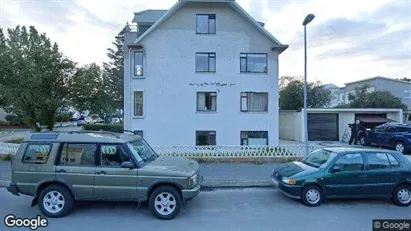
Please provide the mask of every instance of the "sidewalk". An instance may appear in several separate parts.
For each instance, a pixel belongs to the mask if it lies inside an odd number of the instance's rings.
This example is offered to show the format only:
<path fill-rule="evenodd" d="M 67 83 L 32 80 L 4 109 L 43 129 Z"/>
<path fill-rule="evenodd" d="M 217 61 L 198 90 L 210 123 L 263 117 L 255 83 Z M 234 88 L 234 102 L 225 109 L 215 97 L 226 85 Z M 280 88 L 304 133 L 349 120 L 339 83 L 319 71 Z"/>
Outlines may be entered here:
<path fill-rule="evenodd" d="M 267 164 L 247 164 L 225 163 L 211 163 L 207 164 L 200 164 L 200 173 L 204 176 L 203 187 L 262 187 L 270 185 L 270 175 L 272 171 L 278 164 L 273 163 Z M 11 169 L 10 162 L 0 162 L 0 188 L 9 185 Z"/>

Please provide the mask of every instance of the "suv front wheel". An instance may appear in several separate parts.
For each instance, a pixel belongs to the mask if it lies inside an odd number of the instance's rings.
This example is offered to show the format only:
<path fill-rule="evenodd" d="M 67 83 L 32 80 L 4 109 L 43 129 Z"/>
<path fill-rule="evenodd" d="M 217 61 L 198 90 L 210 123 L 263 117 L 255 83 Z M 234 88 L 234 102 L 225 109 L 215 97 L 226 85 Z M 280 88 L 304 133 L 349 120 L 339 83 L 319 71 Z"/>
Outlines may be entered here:
<path fill-rule="evenodd" d="M 396 142 L 394 147 L 396 151 L 403 153 L 405 153 L 405 148 L 406 150 L 404 143 L 400 142 Z"/>
<path fill-rule="evenodd" d="M 177 216 L 181 209 L 182 201 L 179 191 L 175 188 L 170 186 L 160 186 L 153 191 L 150 196 L 149 201 L 149 205 L 150 209 L 155 216 L 160 219 L 165 220 L 169 220 Z"/>
<path fill-rule="evenodd" d="M 58 185 L 51 185 L 42 190 L 39 196 L 39 206 L 40 210 L 45 216 L 54 218 L 61 217 L 69 213 L 74 206 L 74 200 L 71 194 L 64 186 Z"/>

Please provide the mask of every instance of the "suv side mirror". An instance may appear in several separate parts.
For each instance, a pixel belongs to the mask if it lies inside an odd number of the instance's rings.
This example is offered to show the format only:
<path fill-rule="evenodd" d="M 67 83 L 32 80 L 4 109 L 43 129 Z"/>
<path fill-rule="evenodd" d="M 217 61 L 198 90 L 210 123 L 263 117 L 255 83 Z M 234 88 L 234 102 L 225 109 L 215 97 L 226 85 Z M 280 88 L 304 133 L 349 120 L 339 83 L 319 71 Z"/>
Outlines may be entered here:
<path fill-rule="evenodd" d="M 340 166 L 335 165 L 335 166 L 332 167 L 332 171 L 333 173 L 338 172 L 342 171 L 341 170 Z"/>
<path fill-rule="evenodd" d="M 126 162 L 122 162 L 121 167 L 122 168 L 126 168 L 133 169 L 134 168 L 134 164 L 133 163 L 129 161 L 124 161 Z"/>

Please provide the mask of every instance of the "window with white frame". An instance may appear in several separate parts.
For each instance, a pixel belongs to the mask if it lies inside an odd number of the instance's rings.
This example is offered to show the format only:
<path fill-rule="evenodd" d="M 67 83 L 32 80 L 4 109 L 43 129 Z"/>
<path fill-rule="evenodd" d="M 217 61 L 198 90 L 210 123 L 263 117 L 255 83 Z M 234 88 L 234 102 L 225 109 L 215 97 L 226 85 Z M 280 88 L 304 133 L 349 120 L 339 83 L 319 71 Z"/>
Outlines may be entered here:
<path fill-rule="evenodd" d="M 217 106 L 217 93 L 215 92 L 197 92 L 197 111 L 200 112 L 216 112 Z"/>
<path fill-rule="evenodd" d="M 404 99 L 411 99 L 411 90 L 404 90 Z"/>
<path fill-rule="evenodd" d="M 138 116 L 140 117 L 144 116 L 144 106 L 143 104 L 144 100 L 144 96 L 143 91 L 134 91 L 134 116 Z"/>
<path fill-rule="evenodd" d="M 135 51 L 134 54 L 134 76 L 142 76 L 144 75 L 143 68 L 143 52 L 141 51 Z"/>
<path fill-rule="evenodd" d="M 196 131 L 196 144 L 197 146 L 212 145 L 216 145 L 216 131 Z"/>
<path fill-rule="evenodd" d="M 241 131 L 241 145 L 268 145 L 268 131 Z"/>
<path fill-rule="evenodd" d="M 241 53 L 240 56 L 240 72 L 243 73 L 267 73 L 268 71 L 268 60 L 267 53 L 257 54 L 259 53 Z"/>
<path fill-rule="evenodd" d="M 196 61 L 195 59 L 196 65 L 196 72 L 215 72 L 216 70 L 216 53 L 210 52 L 197 52 L 196 55 Z"/>
<path fill-rule="evenodd" d="M 241 111 L 244 112 L 267 112 L 268 110 L 268 93 L 264 92 L 242 92 L 241 95 Z"/>
<path fill-rule="evenodd" d="M 197 14 L 196 17 L 196 33 L 199 34 L 215 34 L 216 32 L 216 15 L 214 14 Z"/>

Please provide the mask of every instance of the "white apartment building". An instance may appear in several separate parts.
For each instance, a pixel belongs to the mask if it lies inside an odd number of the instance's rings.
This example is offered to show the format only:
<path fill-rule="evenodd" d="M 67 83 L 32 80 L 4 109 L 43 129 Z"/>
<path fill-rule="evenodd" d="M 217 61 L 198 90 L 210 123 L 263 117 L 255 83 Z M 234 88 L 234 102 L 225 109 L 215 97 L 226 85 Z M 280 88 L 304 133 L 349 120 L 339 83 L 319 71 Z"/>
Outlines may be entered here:
<path fill-rule="evenodd" d="M 136 28 L 128 26 L 124 35 L 124 99 L 124 124 L 126 130 L 137 130 L 151 145 L 277 145 L 279 140 L 279 110 L 278 99 L 279 55 L 289 47 L 282 44 L 264 28 L 264 24 L 256 21 L 233 0 L 179 0 L 170 10 L 148 10 L 135 13 L 133 21 Z"/>

